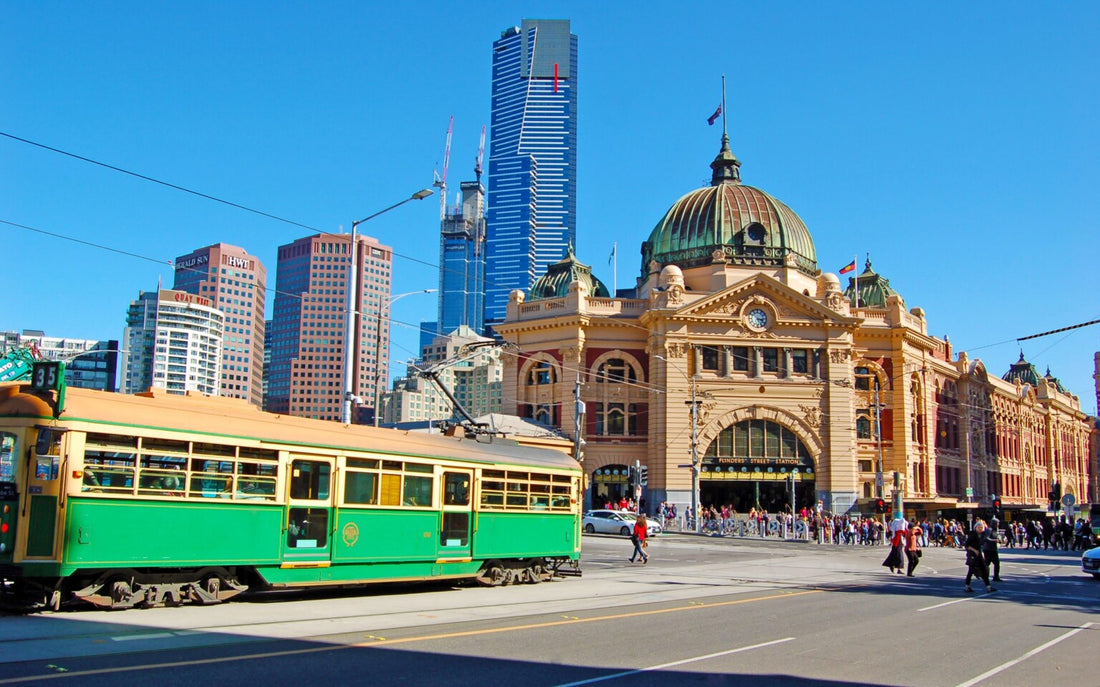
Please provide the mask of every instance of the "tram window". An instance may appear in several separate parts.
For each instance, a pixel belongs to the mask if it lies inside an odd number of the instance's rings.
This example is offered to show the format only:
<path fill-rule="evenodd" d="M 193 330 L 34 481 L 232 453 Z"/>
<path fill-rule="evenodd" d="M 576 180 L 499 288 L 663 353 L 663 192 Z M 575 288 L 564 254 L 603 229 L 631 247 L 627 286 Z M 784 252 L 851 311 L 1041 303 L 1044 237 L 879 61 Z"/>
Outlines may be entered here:
<path fill-rule="evenodd" d="M 238 465 L 238 472 L 236 494 L 237 498 L 267 500 L 274 500 L 275 496 L 277 472 L 277 464 L 256 463 L 241 461 Z"/>
<path fill-rule="evenodd" d="M 440 535 L 440 543 L 444 546 L 468 546 L 469 528 L 469 520 L 470 516 L 468 512 L 445 512 L 443 515 L 442 527 Z"/>
<path fill-rule="evenodd" d="M 300 460 L 294 460 L 292 464 L 290 495 L 292 499 L 311 499 L 318 500 L 327 499 L 329 495 L 330 465 L 326 463 Z"/>
<path fill-rule="evenodd" d="M 401 504 L 401 475 L 395 474 L 382 474 L 380 484 L 380 504 L 384 506 L 396 506 Z"/>
<path fill-rule="evenodd" d="M 328 544 L 328 510 L 321 508 L 305 508 L 297 507 L 288 509 L 287 538 L 287 547 L 300 549 L 315 548 L 325 548 Z"/>
<path fill-rule="evenodd" d="M 139 483 L 138 494 L 171 495 L 181 495 L 185 487 L 186 479 L 185 471 L 187 459 L 182 457 L 159 455 L 142 455 L 140 460 Z"/>
<path fill-rule="evenodd" d="M 216 497 L 226 497 L 230 496 L 233 468 L 233 462 L 203 459 L 192 459 L 191 464 L 192 473 L 189 488 L 189 495 L 211 498 Z"/>
<path fill-rule="evenodd" d="M 455 505 L 462 506 L 469 505 L 469 489 L 470 485 L 469 476 L 464 473 L 451 473 L 449 472 L 444 474 L 444 494 L 443 499 L 444 505 Z"/>
<path fill-rule="evenodd" d="M 15 469 L 14 452 L 15 434 L 5 432 L 0 434 L 0 482 L 15 482 Z"/>
<path fill-rule="evenodd" d="M 101 442 L 99 449 L 86 444 L 83 469 L 84 475 L 82 491 L 97 491 L 119 493 L 132 493 L 134 474 L 137 461 L 136 453 L 127 451 L 125 446 L 110 447 Z M 116 448 L 123 450 L 110 450 Z"/>
<path fill-rule="evenodd" d="M 187 441 L 177 441 L 160 439 L 144 438 L 141 443 L 142 452 L 151 454 L 156 453 L 172 453 L 186 456 L 189 452 L 189 446 Z"/>
<path fill-rule="evenodd" d="M 344 498 L 345 502 L 350 504 L 377 505 L 378 501 L 378 475 L 374 473 L 350 470 L 345 473 L 345 481 Z"/>
<path fill-rule="evenodd" d="M 431 507 L 432 503 L 432 490 L 433 478 L 429 477 L 424 477 L 409 475 L 404 476 L 404 484 L 403 505 L 415 507 Z"/>
<path fill-rule="evenodd" d="M 273 450 L 245 447 L 239 447 L 239 457 L 246 459 L 250 459 L 277 462 L 278 458 L 278 452 Z"/>
<path fill-rule="evenodd" d="M 530 506 L 535 510 L 548 509 L 550 505 L 550 484 L 532 484 L 531 486 Z"/>
<path fill-rule="evenodd" d="M 351 468 L 370 469 L 379 469 L 379 460 L 365 459 L 347 458 L 347 467 Z"/>
<path fill-rule="evenodd" d="M 196 454 L 201 454 L 219 457 L 235 457 L 236 453 L 236 447 L 228 445 L 207 443 L 203 442 L 195 442 L 193 446 L 193 452 Z"/>

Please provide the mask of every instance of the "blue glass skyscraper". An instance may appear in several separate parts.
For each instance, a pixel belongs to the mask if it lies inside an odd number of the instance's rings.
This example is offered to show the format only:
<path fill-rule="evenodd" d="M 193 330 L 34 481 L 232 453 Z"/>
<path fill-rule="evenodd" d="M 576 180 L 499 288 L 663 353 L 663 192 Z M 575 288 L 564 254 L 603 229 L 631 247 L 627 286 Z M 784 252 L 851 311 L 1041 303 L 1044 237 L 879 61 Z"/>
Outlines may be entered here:
<path fill-rule="evenodd" d="M 513 289 L 527 290 L 549 265 L 561 259 L 570 245 L 575 245 L 576 223 L 577 79 L 577 37 L 570 33 L 569 20 L 524 20 L 521 27 L 507 28 L 493 45 L 492 91 L 488 196 L 485 323 L 489 326 L 504 319 L 509 295 Z"/>

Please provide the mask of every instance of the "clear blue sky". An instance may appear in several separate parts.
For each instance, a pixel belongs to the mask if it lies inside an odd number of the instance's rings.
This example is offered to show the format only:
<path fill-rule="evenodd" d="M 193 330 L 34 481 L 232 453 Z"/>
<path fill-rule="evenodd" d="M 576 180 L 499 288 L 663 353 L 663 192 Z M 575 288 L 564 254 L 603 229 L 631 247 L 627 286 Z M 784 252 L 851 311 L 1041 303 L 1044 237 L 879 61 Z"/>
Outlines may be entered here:
<path fill-rule="evenodd" d="M 326 231 L 337 231 L 431 183 L 433 169 L 440 168 L 448 117 L 456 117 L 449 182 L 471 179 L 480 131 L 489 118 L 491 43 L 523 18 L 569 18 L 579 39 L 578 253 L 611 285 L 610 246 L 618 244 L 618 286 L 631 284 L 640 267 L 640 244 L 673 201 L 706 182 L 722 131 L 704 121 L 720 101 L 720 76 L 727 75 L 730 136 L 745 180 L 791 205 L 813 233 L 821 269 L 834 272 L 858 254 L 861 267 L 866 253 L 911 307 L 924 307 L 932 335 L 944 336 L 1001 376 L 1022 351 L 1043 373 L 1047 367 L 1095 413 L 1091 358 L 1100 347 L 1100 325 L 1018 344 L 1016 338 L 1100 318 L 1096 273 L 1100 203 L 1099 3 L 719 3 L 593 2 L 513 3 L 5 2 L 0 49 L 0 131 L 170 182 Z M 168 260 L 217 240 L 241 246 L 265 262 L 273 289 L 276 247 L 312 232 L 0 137 L 0 219 L 143 256 L 131 257 L 0 223 L 6 291 L 0 310 L 0 329 L 41 329 L 54 336 L 120 338 L 128 302 L 172 276 Z M 402 206 L 361 229 L 395 248 L 394 294 L 437 286 L 438 198 Z M 394 320 L 411 324 L 435 318 L 435 295 L 406 297 L 394 306 Z M 416 355 L 416 332 L 397 326 L 394 341 L 394 363 Z"/>

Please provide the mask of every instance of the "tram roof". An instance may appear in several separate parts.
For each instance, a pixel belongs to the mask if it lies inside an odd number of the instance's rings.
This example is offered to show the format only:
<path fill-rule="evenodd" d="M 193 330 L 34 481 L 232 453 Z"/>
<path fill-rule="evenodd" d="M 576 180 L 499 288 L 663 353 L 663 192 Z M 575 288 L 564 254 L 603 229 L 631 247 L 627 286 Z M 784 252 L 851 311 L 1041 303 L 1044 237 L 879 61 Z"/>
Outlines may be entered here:
<path fill-rule="evenodd" d="M 50 401 L 31 392 L 25 383 L 0 383 L 0 417 L 18 417 L 42 420 L 44 424 L 62 427 L 68 423 L 84 422 L 125 429 L 136 427 L 203 434 L 208 438 L 243 440 L 269 444 L 269 448 L 352 450 L 416 456 L 430 456 L 483 463 L 506 463 L 530 467 L 578 469 L 580 464 L 565 452 L 548 448 L 526 446 L 512 439 L 494 438 L 489 441 L 340 423 L 265 412 L 244 400 L 221 397 L 171 394 L 158 390 L 131 395 L 69 387 L 66 392 L 65 406 L 60 418 L 54 419 Z"/>

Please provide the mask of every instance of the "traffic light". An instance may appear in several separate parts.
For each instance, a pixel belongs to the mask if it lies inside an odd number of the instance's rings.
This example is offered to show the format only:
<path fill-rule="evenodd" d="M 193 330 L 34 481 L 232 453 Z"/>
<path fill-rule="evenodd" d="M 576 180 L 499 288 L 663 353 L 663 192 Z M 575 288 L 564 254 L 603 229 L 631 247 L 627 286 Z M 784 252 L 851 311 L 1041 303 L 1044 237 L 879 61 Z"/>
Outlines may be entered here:
<path fill-rule="evenodd" d="M 880 514 L 885 514 L 887 511 L 887 506 L 885 500 L 882 498 L 876 498 L 874 502 L 875 513 Z"/>
<path fill-rule="evenodd" d="M 992 506 L 995 512 L 999 512 L 1001 508 L 1001 501 L 998 497 L 994 496 L 992 500 Z"/>
<path fill-rule="evenodd" d="M 627 480 L 628 490 L 632 491 L 638 479 L 636 470 L 635 466 L 631 465 L 628 469 L 628 478 Z"/>
<path fill-rule="evenodd" d="M 639 469 L 639 484 L 643 486 L 647 486 L 648 482 L 648 466 L 642 465 Z"/>

